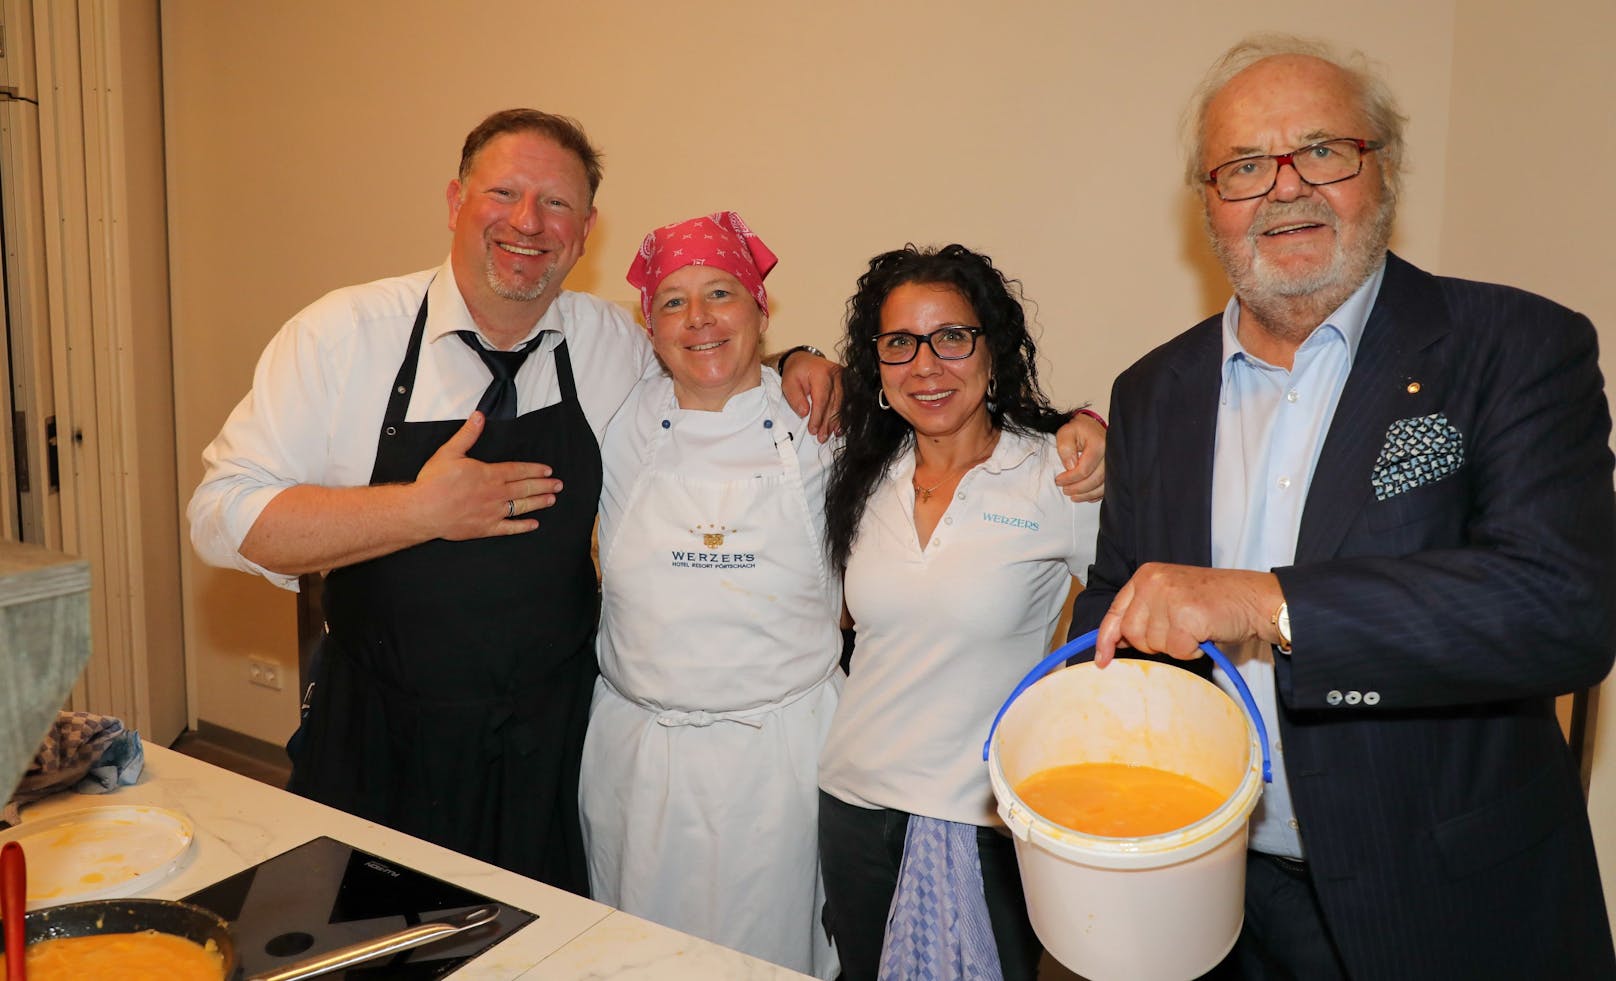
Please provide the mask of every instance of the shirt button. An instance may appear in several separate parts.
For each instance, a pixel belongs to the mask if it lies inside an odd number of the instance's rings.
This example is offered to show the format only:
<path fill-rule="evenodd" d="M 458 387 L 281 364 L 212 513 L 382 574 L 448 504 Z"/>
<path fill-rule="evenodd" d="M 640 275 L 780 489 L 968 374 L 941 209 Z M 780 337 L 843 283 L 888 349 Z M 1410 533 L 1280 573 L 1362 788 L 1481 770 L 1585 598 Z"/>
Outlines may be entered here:
<path fill-rule="evenodd" d="M 1349 705 L 1358 705 L 1362 700 L 1362 694 L 1356 690 L 1345 693 L 1345 703 Z"/>
<path fill-rule="evenodd" d="M 1294 388 L 1286 393 L 1286 401 L 1293 403 L 1297 402 L 1299 398 L 1299 394 Z"/>
<path fill-rule="evenodd" d="M 1288 489 L 1291 484 L 1291 478 L 1287 477 L 1281 477 L 1277 479 L 1277 484 L 1280 489 Z"/>
<path fill-rule="evenodd" d="M 940 538 L 935 538 L 931 541 L 931 545 L 934 547 L 940 546 L 941 542 Z"/>
<path fill-rule="evenodd" d="M 1299 822 L 1294 818 L 1287 820 L 1288 827 L 1294 831 L 1299 830 Z"/>
<path fill-rule="evenodd" d="M 952 517 L 944 517 L 944 525 L 952 525 Z"/>
<path fill-rule="evenodd" d="M 1343 696 L 1339 690 L 1332 690 L 1326 694 L 1326 701 L 1329 706 L 1337 706 L 1341 704 Z"/>
<path fill-rule="evenodd" d="M 1363 704 L 1371 706 L 1376 705 L 1380 702 L 1380 697 L 1379 692 L 1371 691 L 1363 694 Z"/>
<path fill-rule="evenodd" d="M 956 499 L 961 501 L 965 501 L 965 494 L 962 492 L 958 492 L 956 495 Z"/>

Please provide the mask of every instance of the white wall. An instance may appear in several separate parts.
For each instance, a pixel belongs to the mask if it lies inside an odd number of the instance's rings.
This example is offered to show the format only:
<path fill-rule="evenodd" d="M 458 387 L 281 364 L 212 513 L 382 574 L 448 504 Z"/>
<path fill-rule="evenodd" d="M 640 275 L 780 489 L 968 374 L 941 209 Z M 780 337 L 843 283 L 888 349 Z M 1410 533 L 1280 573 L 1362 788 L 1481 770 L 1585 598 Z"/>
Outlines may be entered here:
<path fill-rule="evenodd" d="M 244 4 L 167 0 L 163 5 L 180 486 L 200 478 L 199 452 L 246 389 L 258 350 L 284 319 L 331 287 L 437 264 L 447 252 L 443 195 L 465 132 L 490 110 L 525 104 L 576 115 L 607 154 L 600 222 L 570 285 L 628 301 L 623 272 L 644 231 L 669 221 L 724 207 L 738 209 L 783 260 L 770 280 L 774 342 L 834 343 L 846 297 L 869 255 L 907 242 L 960 241 L 991 253 L 1037 303 L 1048 388 L 1058 401 L 1107 403 L 1110 378 L 1146 350 L 1222 305 L 1226 287 L 1203 247 L 1192 199 L 1182 186 L 1176 124 L 1183 102 L 1209 61 L 1246 31 L 1276 28 L 1333 37 L 1379 58 L 1414 121 L 1406 202 L 1395 245 L 1412 260 L 1434 265 L 1441 256 L 1455 3 L 1177 3 L 1160 10 L 1089 2 L 827 2 L 781 6 L 718 0 L 694 8 L 613 1 L 566 5 L 518 0 L 467 5 L 389 0 Z M 246 685 L 245 657 L 263 652 L 295 664 L 291 599 L 243 575 L 205 568 L 186 554 L 186 643 L 199 677 L 200 717 L 265 739 L 282 740 L 295 724 L 295 699 Z"/>

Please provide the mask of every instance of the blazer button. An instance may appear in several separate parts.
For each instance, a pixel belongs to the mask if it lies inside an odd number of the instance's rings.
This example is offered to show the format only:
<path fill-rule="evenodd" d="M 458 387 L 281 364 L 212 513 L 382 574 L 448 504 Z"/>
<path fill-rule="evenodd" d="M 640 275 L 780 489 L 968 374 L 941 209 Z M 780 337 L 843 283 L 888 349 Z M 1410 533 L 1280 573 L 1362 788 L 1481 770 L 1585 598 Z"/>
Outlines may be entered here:
<path fill-rule="evenodd" d="M 1354 690 L 1346 693 L 1344 701 L 1349 705 L 1356 705 L 1360 703 L 1362 699 L 1362 694 Z"/>
<path fill-rule="evenodd" d="M 1343 697 L 1342 693 L 1338 690 L 1332 690 L 1326 694 L 1326 701 L 1329 706 L 1337 706 L 1341 704 Z"/>
<path fill-rule="evenodd" d="M 1370 706 L 1377 705 L 1380 701 L 1380 696 L 1378 692 L 1370 691 L 1363 694 L 1363 704 Z"/>

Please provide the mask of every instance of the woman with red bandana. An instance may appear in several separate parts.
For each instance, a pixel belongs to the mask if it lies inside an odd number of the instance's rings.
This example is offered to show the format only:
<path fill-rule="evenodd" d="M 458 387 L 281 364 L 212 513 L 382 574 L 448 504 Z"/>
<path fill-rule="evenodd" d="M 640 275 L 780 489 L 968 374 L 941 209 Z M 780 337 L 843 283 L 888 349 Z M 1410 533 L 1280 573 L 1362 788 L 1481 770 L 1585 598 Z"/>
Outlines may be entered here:
<path fill-rule="evenodd" d="M 783 401 L 778 374 L 758 361 L 769 316 L 763 281 L 777 259 L 733 211 L 668 225 L 647 235 L 627 277 L 641 292 L 643 312 L 661 367 L 650 370 L 606 430 L 599 532 L 603 601 L 598 647 L 600 668 L 582 764 L 581 806 L 593 894 L 599 901 L 805 973 L 833 978 L 838 966 L 819 918 L 823 899 L 817 872 L 817 763 L 841 685 L 840 584 L 823 557 L 824 479 L 832 452 Z"/>

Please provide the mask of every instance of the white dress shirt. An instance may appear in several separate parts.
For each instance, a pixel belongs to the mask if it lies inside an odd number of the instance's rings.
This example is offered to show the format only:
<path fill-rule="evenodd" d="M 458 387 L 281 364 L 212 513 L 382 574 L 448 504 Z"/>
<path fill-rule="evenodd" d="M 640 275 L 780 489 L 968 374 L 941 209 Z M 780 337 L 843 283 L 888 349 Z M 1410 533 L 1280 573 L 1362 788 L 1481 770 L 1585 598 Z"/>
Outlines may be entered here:
<path fill-rule="evenodd" d="M 913 453 L 903 454 L 871 495 L 845 573 L 845 599 L 857 627 L 857 643 L 848 679 L 820 763 L 820 788 L 846 802 L 863 807 L 883 807 L 982 827 L 998 823 L 981 747 L 996 711 L 1023 675 L 1046 654 L 1074 576 L 1084 576 L 1095 555 L 1099 504 L 1072 504 L 1054 484 L 1063 468 L 1052 437 L 1026 437 L 1004 431 L 991 457 L 965 474 L 928 543 L 918 542 L 914 520 Z"/>
<path fill-rule="evenodd" d="M 296 578 L 267 571 L 239 555 L 239 546 L 269 501 L 288 486 L 307 484 L 336 487 L 369 485 L 390 388 L 402 362 L 423 294 L 430 305 L 407 422 L 465 419 L 473 411 L 491 379 L 488 367 L 454 332 L 476 329 L 447 262 L 437 269 L 340 289 L 321 298 L 288 321 L 268 344 L 257 365 L 252 386 L 203 455 L 206 471 L 188 507 L 192 542 L 205 562 L 259 574 L 282 587 L 296 590 Z M 561 401 L 553 351 L 565 337 L 581 406 L 598 440 L 638 378 L 654 360 L 644 331 L 620 308 L 586 293 L 562 292 L 523 340 L 548 332 L 516 376 L 520 414 Z"/>
<path fill-rule="evenodd" d="M 1303 510 L 1314 470 L 1384 275 L 1384 263 L 1298 347 L 1290 371 L 1251 356 L 1238 341 L 1239 301 L 1231 298 L 1224 313 L 1222 383 L 1216 430 L 1212 496 L 1212 563 L 1214 567 L 1265 571 L 1292 564 Z M 1251 819 L 1249 841 L 1253 850 L 1299 859 L 1305 854 L 1288 786 L 1279 731 L 1272 646 L 1253 642 L 1224 651 L 1249 686 L 1272 740 L 1273 782 L 1264 792 Z M 1235 688 L 1221 670 L 1214 670 L 1214 680 L 1235 699 Z"/>

